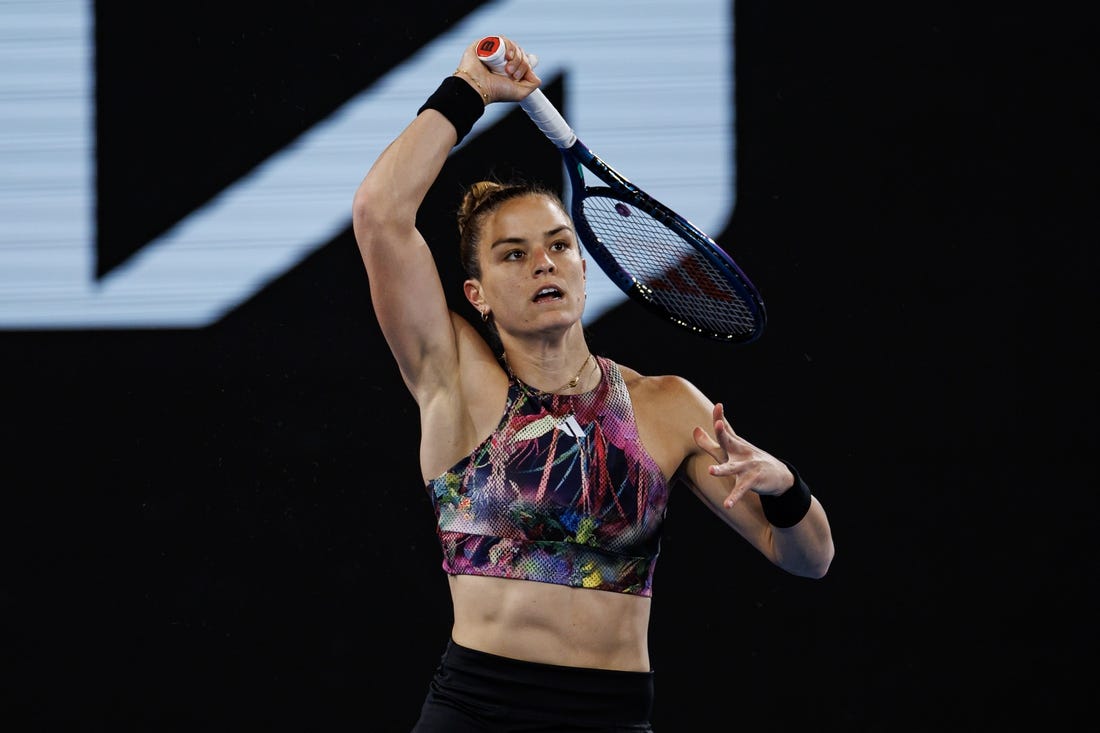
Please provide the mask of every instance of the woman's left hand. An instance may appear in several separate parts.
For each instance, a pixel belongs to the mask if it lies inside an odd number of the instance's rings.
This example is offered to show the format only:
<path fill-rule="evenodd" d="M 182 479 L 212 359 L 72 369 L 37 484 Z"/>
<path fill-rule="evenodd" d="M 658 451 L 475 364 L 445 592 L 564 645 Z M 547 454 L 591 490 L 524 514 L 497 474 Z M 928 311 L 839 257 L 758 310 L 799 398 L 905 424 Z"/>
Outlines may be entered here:
<path fill-rule="evenodd" d="M 794 484 L 794 477 L 783 463 L 737 435 L 725 417 L 722 403 L 717 403 L 713 409 L 714 431 L 717 441 L 701 427 L 696 427 L 693 434 L 696 444 L 718 462 L 708 468 L 710 475 L 729 477 L 732 487 L 724 502 L 725 508 L 730 508 L 750 490 L 763 495 L 781 494 Z"/>

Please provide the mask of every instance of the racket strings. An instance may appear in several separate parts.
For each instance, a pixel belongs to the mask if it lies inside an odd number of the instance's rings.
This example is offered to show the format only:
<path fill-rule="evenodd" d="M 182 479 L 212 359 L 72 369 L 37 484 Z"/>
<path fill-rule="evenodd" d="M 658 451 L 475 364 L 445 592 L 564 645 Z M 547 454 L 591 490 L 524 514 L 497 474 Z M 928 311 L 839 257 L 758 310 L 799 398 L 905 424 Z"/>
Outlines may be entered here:
<path fill-rule="evenodd" d="M 751 334 L 758 328 L 753 308 L 729 282 L 729 275 L 701 253 L 674 229 L 648 213 L 615 198 L 590 194 L 582 200 L 581 206 L 585 222 L 618 265 L 634 279 L 642 296 L 689 326 L 719 334 Z"/>

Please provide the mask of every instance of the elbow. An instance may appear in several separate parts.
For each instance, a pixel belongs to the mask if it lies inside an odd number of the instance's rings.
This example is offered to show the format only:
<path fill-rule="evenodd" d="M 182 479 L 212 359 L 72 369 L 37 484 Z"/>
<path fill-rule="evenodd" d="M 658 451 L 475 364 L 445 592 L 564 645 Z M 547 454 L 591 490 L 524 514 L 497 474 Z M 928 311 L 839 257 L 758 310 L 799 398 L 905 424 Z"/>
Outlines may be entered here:
<path fill-rule="evenodd" d="M 361 251 L 365 257 L 369 249 L 374 249 L 374 244 L 381 241 L 392 240 L 406 227 L 415 227 L 415 220 L 411 217 L 407 217 L 389 193 L 370 183 L 369 179 L 359 187 L 354 196 L 352 204 L 352 222 L 355 238 Z"/>
<path fill-rule="evenodd" d="M 826 538 L 821 542 L 816 544 L 812 547 L 805 547 L 793 554 L 781 553 L 775 561 L 777 565 L 790 574 L 804 578 L 816 580 L 824 578 L 827 574 L 831 565 L 835 552 L 831 538 Z"/>
<path fill-rule="evenodd" d="M 835 549 L 831 539 L 819 554 L 808 563 L 801 574 L 805 577 L 817 580 L 824 578 L 827 574 L 835 554 Z"/>
<path fill-rule="evenodd" d="M 365 181 L 356 191 L 352 204 L 352 219 L 355 232 L 359 236 L 374 230 L 381 224 L 379 213 L 385 211 L 385 206 L 379 194 Z"/>

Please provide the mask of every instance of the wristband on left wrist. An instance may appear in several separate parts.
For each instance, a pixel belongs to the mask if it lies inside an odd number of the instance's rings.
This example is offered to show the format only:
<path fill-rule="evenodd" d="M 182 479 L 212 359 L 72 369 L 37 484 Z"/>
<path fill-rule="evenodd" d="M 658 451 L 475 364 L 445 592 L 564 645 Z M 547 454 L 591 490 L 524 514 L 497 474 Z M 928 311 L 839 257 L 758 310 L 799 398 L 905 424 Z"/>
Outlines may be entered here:
<path fill-rule="evenodd" d="M 780 496 L 766 495 L 760 495 L 761 505 L 765 516 L 769 523 L 778 528 L 787 528 L 792 527 L 800 522 L 808 512 L 811 506 L 811 493 L 809 488 L 793 465 L 784 460 L 780 460 L 791 472 L 794 478 L 794 485 Z"/>

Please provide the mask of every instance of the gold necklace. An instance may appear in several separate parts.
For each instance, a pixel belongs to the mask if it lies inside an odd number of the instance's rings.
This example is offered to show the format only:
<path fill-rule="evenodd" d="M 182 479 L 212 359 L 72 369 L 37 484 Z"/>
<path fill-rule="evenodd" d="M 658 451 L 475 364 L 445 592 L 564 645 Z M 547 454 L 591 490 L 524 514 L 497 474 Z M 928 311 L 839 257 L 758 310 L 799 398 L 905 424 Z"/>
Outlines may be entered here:
<path fill-rule="evenodd" d="M 590 351 L 588 355 L 582 364 L 576 375 L 563 385 L 549 392 L 544 392 L 526 384 L 514 374 L 507 359 L 506 353 L 502 353 L 502 359 L 509 375 L 524 385 L 529 387 L 539 393 L 544 394 L 552 394 L 575 388 L 580 382 L 581 378 L 593 356 Z"/>
<path fill-rule="evenodd" d="M 564 385 L 553 391 L 556 392 L 560 392 L 564 390 L 576 388 L 589 362 L 592 358 L 592 354 L 590 353 L 575 376 Z"/>

